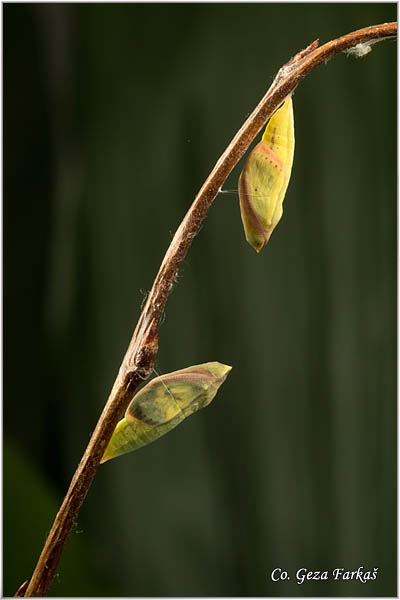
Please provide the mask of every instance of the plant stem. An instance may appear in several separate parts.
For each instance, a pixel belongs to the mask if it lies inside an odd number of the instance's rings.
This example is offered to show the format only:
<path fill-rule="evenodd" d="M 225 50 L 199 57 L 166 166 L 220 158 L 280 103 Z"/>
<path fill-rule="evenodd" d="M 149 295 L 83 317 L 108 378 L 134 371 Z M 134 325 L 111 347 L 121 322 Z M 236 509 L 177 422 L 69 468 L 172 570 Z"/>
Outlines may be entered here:
<path fill-rule="evenodd" d="M 281 68 L 268 91 L 227 147 L 203 185 L 175 234 L 163 260 L 136 327 L 109 397 L 83 456 L 72 479 L 70 486 L 56 517 L 24 596 L 45 596 L 50 588 L 66 543 L 73 527 L 77 520 L 80 509 L 99 465 L 100 460 L 118 422 L 138 387 L 152 372 L 158 349 L 158 322 L 175 278 L 182 262 L 207 212 L 228 175 L 240 159 L 267 120 L 289 94 L 293 91 L 303 78 L 319 65 L 325 63 L 335 55 L 360 43 L 392 37 L 397 34 L 397 22 L 368 27 L 351 33 L 318 47 L 318 39 Z"/>

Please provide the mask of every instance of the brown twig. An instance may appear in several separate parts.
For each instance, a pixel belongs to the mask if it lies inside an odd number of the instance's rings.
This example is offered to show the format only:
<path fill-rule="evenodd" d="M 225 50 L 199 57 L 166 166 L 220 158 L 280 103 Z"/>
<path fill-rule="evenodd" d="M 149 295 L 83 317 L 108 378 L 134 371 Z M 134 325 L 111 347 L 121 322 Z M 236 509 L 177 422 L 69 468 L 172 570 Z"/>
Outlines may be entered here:
<path fill-rule="evenodd" d="M 26 580 L 18 589 L 14 596 L 15 597 L 24 597 L 24 595 L 28 587 L 29 581 L 30 580 Z"/>
<path fill-rule="evenodd" d="M 78 516 L 80 508 L 94 477 L 107 444 L 117 423 L 130 401 L 137 388 L 152 372 L 158 348 L 158 322 L 178 270 L 207 212 L 225 180 L 270 116 L 308 73 L 337 54 L 358 44 L 395 36 L 397 32 L 397 22 L 368 27 L 351 33 L 318 47 L 318 39 L 281 68 L 269 90 L 225 150 L 202 187 L 178 229 L 168 249 L 147 299 L 110 395 L 85 452 L 74 475 L 68 491 L 53 524 L 26 592 L 25 596 L 45 596 L 53 580 L 65 545 Z"/>

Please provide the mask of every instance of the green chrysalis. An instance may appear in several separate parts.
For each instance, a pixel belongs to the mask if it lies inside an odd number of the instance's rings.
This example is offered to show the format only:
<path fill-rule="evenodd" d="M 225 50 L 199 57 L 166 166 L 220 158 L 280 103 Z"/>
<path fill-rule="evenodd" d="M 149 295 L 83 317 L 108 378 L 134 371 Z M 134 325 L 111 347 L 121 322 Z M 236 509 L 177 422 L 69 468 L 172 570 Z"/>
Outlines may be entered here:
<path fill-rule="evenodd" d="M 175 427 L 187 417 L 210 403 L 225 380 L 232 367 L 217 362 L 209 362 L 180 370 L 155 378 L 141 389 L 134 397 L 128 407 L 124 417 L 118 424 L 104 453 L 101 463 L 141 447 L 150 443 L 168 432 Z"/>
<path fill-rule="evenodd" d="M 288 97 L 283 104 L 272 116 L 267 125 L 261 142 L 254 147 L 249 156 L 239 179 L 238 187 L 240 202 L 241 215 L 247 241 L 259 252 L 267 243 L 283 212 L 283 201 L 289 181 L 292 167 L 294 152 L 294 123 L 292 99 Z"/>

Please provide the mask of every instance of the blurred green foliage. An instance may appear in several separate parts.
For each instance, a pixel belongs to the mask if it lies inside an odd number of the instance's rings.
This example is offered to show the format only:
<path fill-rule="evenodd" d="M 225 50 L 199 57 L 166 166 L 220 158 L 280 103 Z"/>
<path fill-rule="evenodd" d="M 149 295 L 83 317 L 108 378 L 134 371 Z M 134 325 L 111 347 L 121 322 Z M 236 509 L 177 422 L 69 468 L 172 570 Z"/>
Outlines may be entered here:
<path fill-rule="evenodd" d="M 260 257 L 245 243 L 236 195 L 219 196 L 185 260 L 161 326 L 157 372 L 164 373 L 214 359 L 234 367 L 215 402 L 155 444 L 102 466 L 89 492 L 52 589 L 53 596 L 143 596 L 396 596 L 396 41 L 384 41 L 362 60 L 340 55 L 308 76 L 294 94 L 296 152 L 282 219 Z M 175 229 L 219 155 L 265 92 L 279 67 L 318 36 L 322 43 L 361 27 L 396 19 L 396 3 L 280 4 L 4 4 L 4 364 L 3 551 L 4 595 L 11 595 L 31 573 L 52 521 L 112 385 L 147 292 Z M 355 569 L 379 567 L 375 582 L 295 582 L 295 570 Z M 274 584 L 269 575 L 276 566 L 288 571 L 292 580 Z M 223 187 L 235 190 L 243 160 Z"/>

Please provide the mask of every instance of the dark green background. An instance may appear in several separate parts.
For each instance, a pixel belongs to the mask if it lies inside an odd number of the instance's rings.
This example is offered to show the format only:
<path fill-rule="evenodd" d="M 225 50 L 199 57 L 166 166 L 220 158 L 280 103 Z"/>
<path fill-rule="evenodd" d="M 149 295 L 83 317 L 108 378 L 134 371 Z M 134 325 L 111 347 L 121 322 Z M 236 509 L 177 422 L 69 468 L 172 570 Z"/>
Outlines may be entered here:
<path fill-rule="evenodd" d="M 212 405 L 151 446 L 102 465 L 87 497 L 52 589 L 52 595 L 387 596 L 396 595 L 396 41 L 385 41 L 362 60 L 340 55 L 308 76 L 294 93 L 296 152 L 282 220 L 259 257 L 244 239 L 236 195 L 219 195 L 184 262 L 160 329 L 159 374 L 215 359 L 234 367 Z M 269 86 L 278 68 L 318 36 L 322 43 L 361 27 L 396 19 L 396 4 L 227 4 L 3 5 L 4 55 L 4 594 L 11 595 L 31 574 L 55 514 L 111 388 L 147 292 L 177 225 L 220 154 Z M 295 582 L 295 570 L 355 569 L 379 567 L 376 582 Z M 271 583 L 270 573 L 276 566 L 290 572 L 290 582 Z M 225 189 L 235 189 L 243 160 L 225 183 Z"/>

